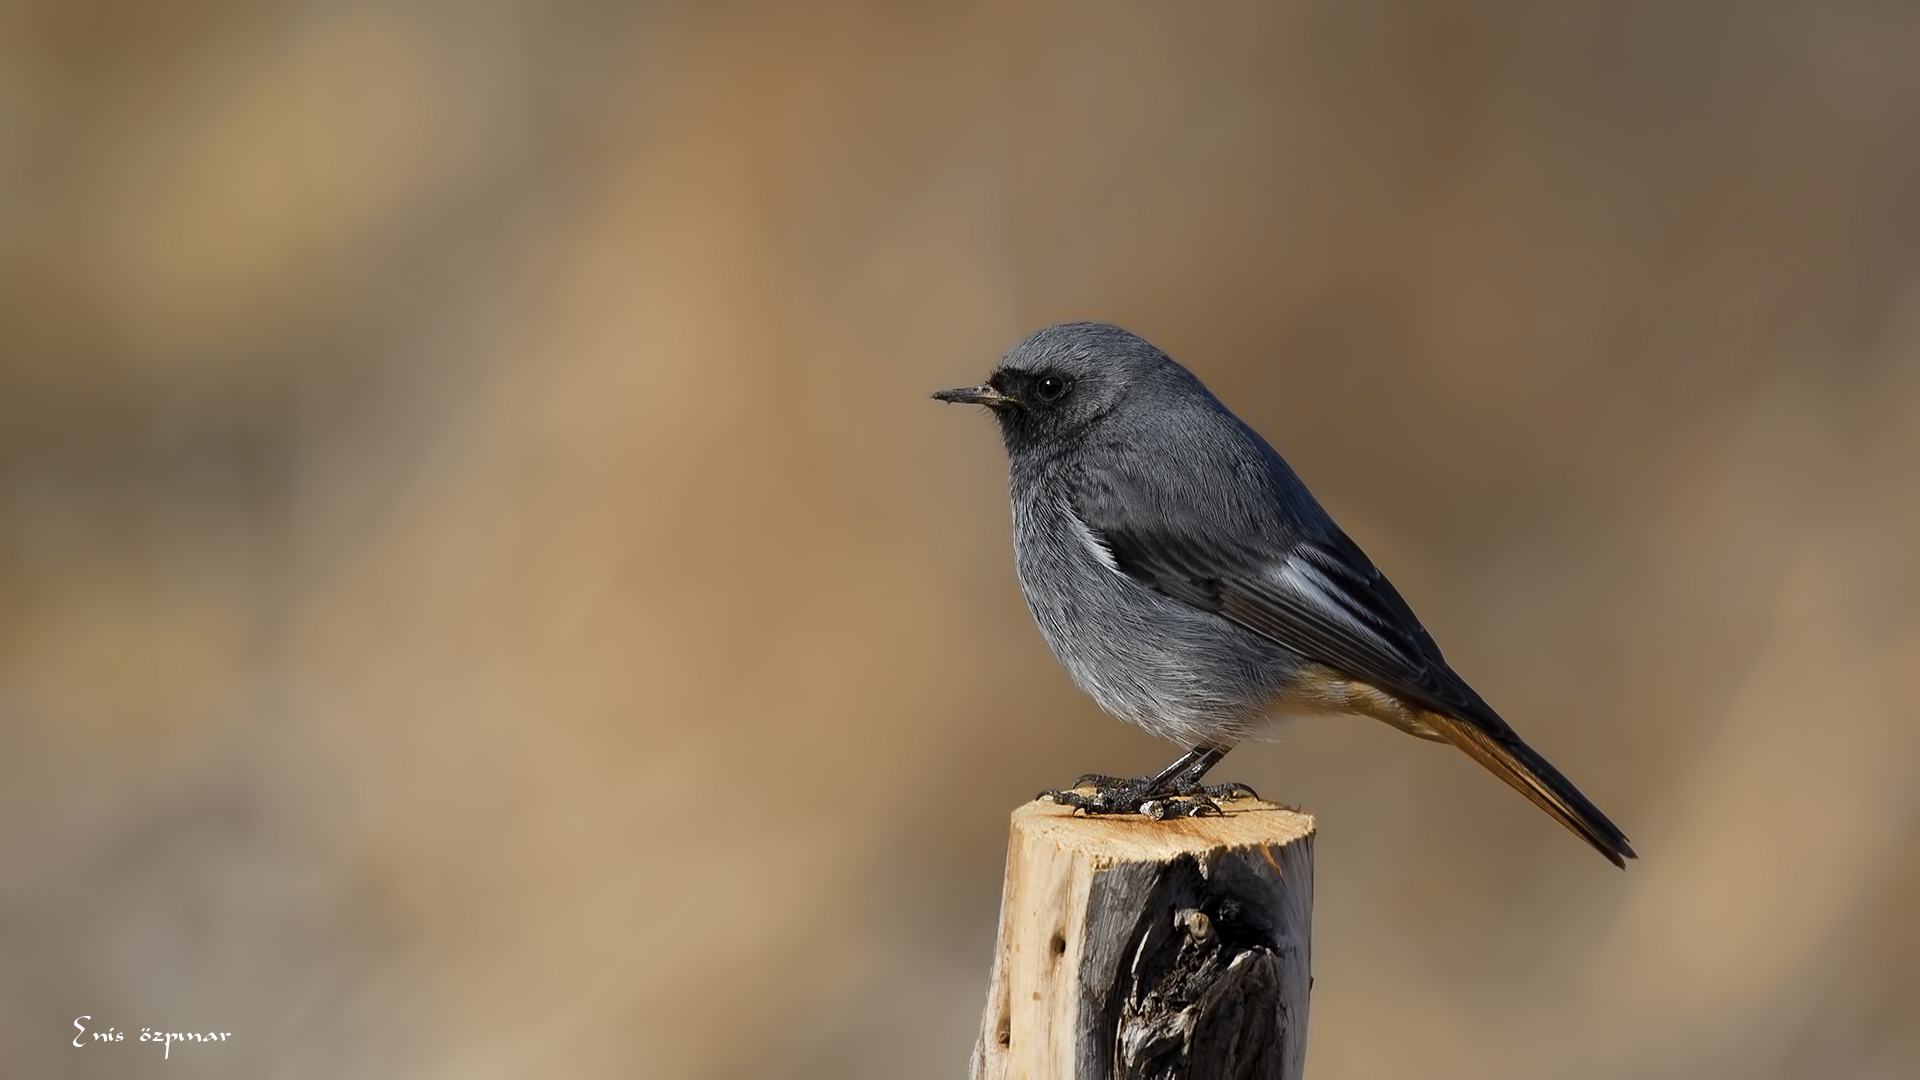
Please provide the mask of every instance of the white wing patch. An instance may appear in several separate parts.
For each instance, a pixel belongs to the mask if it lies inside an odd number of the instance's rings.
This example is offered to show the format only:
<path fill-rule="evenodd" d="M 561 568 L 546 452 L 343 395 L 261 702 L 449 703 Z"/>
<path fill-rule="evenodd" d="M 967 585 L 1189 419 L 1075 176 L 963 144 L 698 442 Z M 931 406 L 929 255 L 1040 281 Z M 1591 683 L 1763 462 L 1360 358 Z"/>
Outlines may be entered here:
<path fill-rule="evenodd" d="M 1389 643 L 1375 630 L 1358 619 L 1340 598 L 1340 590 L 1320 567 L 1314 565 L 1298 553 L 1290 556 L 1274 575 L 1280 584 L 1308 601 L 1315 609 L 1333 617 L 1346 627 L 1390 649 Z"/>
<path fill-rule="evenodd" d="M 1113 553 L 1103 541 L 1099 539 L 1066 501 L 1062 500 L 1059 504 L 1059 508 L 1069 522 L 1077 538 L 1095 557 L 1103 565 L 1114 574 L 1121 574 Z"/>

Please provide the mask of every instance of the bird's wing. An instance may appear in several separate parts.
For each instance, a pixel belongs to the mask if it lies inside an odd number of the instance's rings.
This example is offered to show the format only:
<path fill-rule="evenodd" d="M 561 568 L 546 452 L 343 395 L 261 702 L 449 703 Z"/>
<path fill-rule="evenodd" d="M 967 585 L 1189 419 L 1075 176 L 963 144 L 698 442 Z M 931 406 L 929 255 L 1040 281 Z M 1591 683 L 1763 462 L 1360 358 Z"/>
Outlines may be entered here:
<path fill-rule="evenodd" d="M 1077 476 L 1068 505 L 1118 571 L 1178 601 L 1209 611 L 1351 678 L 1397 694 L 1422 710 L 1422 721 L 1439 739 L 1454 744 L 1620 866 L 1635 854 L 1622 832 L 1562 774 L 1523 741 L 1448 664 L 1409 606 L 1366 556 L 1314 503 L 1276 454 L 1264 449 L 1265 483 L 1253 489 L 1243 482 L 1258 466 L 1244 453 L 1155 455 L 1153 468 L 1123 467 Z M 1251 446 L 1265 447 L 1248 431 Z"/>
<path fill-rule="evenodd" d="M 1132 500 L 1112 498 L 1109 493 L 1083 492 L 1073 509 L 1126 574 L 1168 596 L 1215 613 L 1311 659 L 1444 714 L 1467 719 L 1497 734 L 1510 734 L 1511 729 L 1449 666 L 1409 606 L 1364 553 L 1329 521 L 1311 537 L 1275 524 L 1267 531 L 1297 535 L 1237 539 L 1253 521 L 1241 521 L 1238 528 L 1208 528 L 1209 515 L 1180 516 L 1197 524 L 1184 528 L 1161 522 L 1145 522 L 1121 509 Z"/>

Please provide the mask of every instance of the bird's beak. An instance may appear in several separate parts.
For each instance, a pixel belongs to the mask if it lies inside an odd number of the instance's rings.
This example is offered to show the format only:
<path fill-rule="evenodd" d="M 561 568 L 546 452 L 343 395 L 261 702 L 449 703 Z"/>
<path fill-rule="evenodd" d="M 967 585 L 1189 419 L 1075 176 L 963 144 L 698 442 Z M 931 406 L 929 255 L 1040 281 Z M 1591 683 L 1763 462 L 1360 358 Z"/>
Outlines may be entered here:
<path fill-rule="evenodd" d="M 1016 406 L 1018 402 L 1013 398 L 1004 394 L 989 384 L 983 384 L 978 386 L 952 389 L 932 393 L 931 398 L 951 403 L 976 404 L 998 411 Z"/>

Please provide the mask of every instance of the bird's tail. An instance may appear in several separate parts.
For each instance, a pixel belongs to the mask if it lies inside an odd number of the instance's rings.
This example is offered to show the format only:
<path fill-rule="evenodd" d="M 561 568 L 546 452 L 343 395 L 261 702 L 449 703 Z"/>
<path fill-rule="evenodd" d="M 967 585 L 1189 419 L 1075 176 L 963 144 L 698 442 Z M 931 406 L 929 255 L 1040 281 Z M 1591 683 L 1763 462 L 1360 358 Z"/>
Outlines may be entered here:
<path fill-rule="evenodd" d="M 1488 769 L 1597 850 L 1617 866 L 1624 869 L 1625 859 L 1638 858 L 1622 832 L 1567 779 L 1567 778 L 1517 736 L 1501 738 L 1467 721 L 1422 709 L 1421 718 L 1448 741 Z"/>

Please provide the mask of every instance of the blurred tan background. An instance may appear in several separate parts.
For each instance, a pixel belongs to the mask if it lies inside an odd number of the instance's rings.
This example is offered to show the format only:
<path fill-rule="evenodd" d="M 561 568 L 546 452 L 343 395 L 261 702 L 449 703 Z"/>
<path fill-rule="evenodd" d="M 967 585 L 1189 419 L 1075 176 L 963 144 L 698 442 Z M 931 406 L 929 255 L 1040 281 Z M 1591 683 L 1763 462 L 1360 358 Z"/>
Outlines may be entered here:
<path fill-rule="evenodd" d="M 936 1077 L 961 1073 L 985 992 L 1008 810 L 1086 769 L 1147 772 L 1177 751 L 1102 716 L 1066 682 L 1028 622 L 1009 565 L 1002 450 L 987 418 L 924 396 L 980 377 L 1020 335 L 1067 318 L 1109 318 L 1154 338 L 1274 441 L 1413 602 L 1460 670 L 1623 825 L 1645 858 L 1623 876 L 1460 755 L 1363 721 L 1305 721 L 1218 771 L 1320 815 L 1311 1070 L 1316 1077 L 1911 1077 L 1920 1067 L 1920 11 L 1897 3 L 886 4 L 43 0 L 0 7 L 0 1072 L 17 1077 Z M 95 1027 L 227 1030 L 223 1047 L 70 1046 L 78 1015 Z"/>

